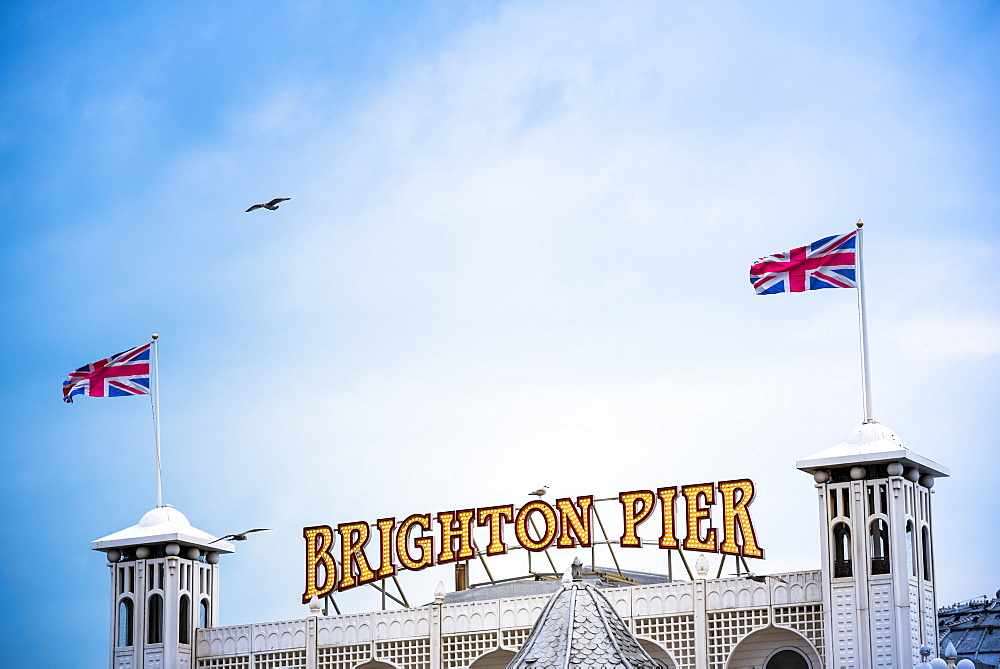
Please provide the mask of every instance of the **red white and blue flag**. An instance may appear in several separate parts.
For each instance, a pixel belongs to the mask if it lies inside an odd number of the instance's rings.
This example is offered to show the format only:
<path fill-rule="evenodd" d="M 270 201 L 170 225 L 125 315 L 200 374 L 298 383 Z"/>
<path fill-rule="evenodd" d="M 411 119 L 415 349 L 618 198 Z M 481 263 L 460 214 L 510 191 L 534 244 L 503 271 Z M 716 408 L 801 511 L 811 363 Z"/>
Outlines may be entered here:
<path fill-rule="evenodd" d="M 856 252 L 857 230 L 847 234 L 827 237 L 809 245 L 759 259 L 750 267 L 750 281 L 758 295 L 788 292 L 798 292 L 828 288 L 856 288 Z"/>
<path fill-rule="evenodd" d="M 64 402 L 72 403 L 73 396 L 84 394 L 94 397 L 112 397 L 148 394 L 150 386 L 150 343 L 122 352 L 108 358 L 82 367 L 70 373 L 63 385 Z"/>

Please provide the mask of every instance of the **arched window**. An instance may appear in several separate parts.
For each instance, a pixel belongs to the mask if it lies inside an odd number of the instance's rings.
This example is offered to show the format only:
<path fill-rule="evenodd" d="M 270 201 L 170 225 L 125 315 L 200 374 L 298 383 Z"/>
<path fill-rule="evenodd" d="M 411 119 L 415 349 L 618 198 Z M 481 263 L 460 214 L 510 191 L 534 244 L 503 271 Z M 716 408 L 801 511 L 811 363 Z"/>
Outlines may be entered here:
<path fill-rule="evenodd" d="M 158 594 L 151 594 L 147 603 L 147 643 L 153 644 L 158 643 L 162 643 L 162 597 Z"/>
<path fill-rule="evenodd" d="M 199 628 L 206 628 L 210 627 L 210 605 L 208 599 L 203 599 L 200 601 L 199 612 Z"/>
<path fill-rule="evenodd" d="M 916 554 L 915 545 L 915 534 L 913 530 L 913 522 L 908 520 L 906 524 L 906 537 L 907 565 L 910 576 L 917 576 Z"/>
<path fill-rule="evenodd" d="M 118 610 L 118 638 L 117 647 L 124 647 L 131 646 L 134 644 L 133 637 L 133 631 L 134 627 L 133 620 L 133 604 L 132 599 L 127 597 L 120 600 Z"/>
<path fill-rule="evenodd" d="M 809 669 L 810 665 L 806 658 L 800 652 L 792 649 L 784 649 L 779 651 L 769 658 L 765 665 L 765 669 Z"/>
<path fill-rule="evenodd" d="M 846 523 L 837 523 L 833 529 L 833 574 L 835 578 L 850 577 L 853 575 L 851 556 L 851 542 L 850 529 Z"/>
<path fill-rule="evenodd" d="M 871 567 L 871 575 L 890 574 L 889 538 L 889 527 L 887 522 L 882 519 L 877 519 L 869 525 L 869 543 Z"/>
<path fill-rule="evenodd" d="M 921 531 L 923 567 L 923 576 L 924 580 L 931 581 L 933 577 L 932 560 L 932 555 L 929 531 L 928 527 L 924 526 Z"/>
<path fill-rule="evenodd" d="M 179 632 L 178 637 L 179 643 L 186 644 L 190 644 L 190 598 L 186 593 L 180 597 L 179 620 Z"/>

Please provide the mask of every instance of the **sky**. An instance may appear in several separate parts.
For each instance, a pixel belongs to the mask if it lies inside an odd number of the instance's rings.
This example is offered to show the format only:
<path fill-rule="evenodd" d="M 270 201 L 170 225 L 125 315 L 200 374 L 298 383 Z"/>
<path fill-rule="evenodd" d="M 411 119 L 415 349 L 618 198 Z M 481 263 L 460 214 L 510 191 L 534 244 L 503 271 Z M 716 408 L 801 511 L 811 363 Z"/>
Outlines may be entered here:
<path fill-rule="evenodd" d="M 0 277 L 0 365 L 2 643 L 6 666 L 107 667 L 108 570 L 89 542 L 134 524 L 156 504 L 153 430 L 149 397 L 61 400 L 61 381 L 82 365 L 159 337 L 163 498 L 213 535 L 268 526 L 221 561 L 221 624 L 303 618 L 304 527 L 526 501 L 528 491 L 547 484 L 552 499 L 741 478 L 755 481 L 754 520 L 766 557 L 755 572 L 819 569 L 819 523 L 813 481 L 794 462 L 839 442 L 863 420 L 856 290 L 832 290 L 758 297 L 748 283 L 748 267 L 755 259 L 849 230 L 862 218 L 874 414 L 912 450 L 951 469 L 933 488 L 939 605 L 997 591 L 1000 524 L 995 491 L 1000 363 L 1000 6 L 992 2 L 336 2 L 7 2 L 0 4 Z M 443 565 L 399 579 L 411 602 L 430 602 L 437 581 L 454 582 Z M 663 571 L 665 555 L 647 548 L 619 555 L 628 567 Z M 337 596 L 342 610 L 377 609 L 376 591 L 363 587 Z M 501 576 L 525 572 L 524 553 L 497 560 Z M 244 209 L 275 197 L 290 197 L 277 211 Z M 554 551 L 563 569 L 575 553 Z"/>

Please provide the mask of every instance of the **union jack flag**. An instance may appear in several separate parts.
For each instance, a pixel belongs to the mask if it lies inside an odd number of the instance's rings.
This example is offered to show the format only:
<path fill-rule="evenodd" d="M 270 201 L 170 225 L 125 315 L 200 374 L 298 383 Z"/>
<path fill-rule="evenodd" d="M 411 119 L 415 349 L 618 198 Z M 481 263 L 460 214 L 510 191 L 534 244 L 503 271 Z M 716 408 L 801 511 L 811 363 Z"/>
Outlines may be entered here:
<path fill-rule="evenodd" d="M 72 403 L 73 396 L 84 394 L 94 397 L 111 397 L 148 394 L 150 385 L 150 343 L 122 352 L 100 361 L 86 365 L 70 373 L 63 385 L 64 402 Z"/>
<path fill-rule="evenodd" d="M 788 292 L 798 292 L 828 288 L 856 288 L 856 245 L 857 229 L 847 234 L 827 237 L 806 246 L 793 249 L 788 252 L 774 254 L 753 263 L 750 269 L 750 281 L 758 295 Z"/>

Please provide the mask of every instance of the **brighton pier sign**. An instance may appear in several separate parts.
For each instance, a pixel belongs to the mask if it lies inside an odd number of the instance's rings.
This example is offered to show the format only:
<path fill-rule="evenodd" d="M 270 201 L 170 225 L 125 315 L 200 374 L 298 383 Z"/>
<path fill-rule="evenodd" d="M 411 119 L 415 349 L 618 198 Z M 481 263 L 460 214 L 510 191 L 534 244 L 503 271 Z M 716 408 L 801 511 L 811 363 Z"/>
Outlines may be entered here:
<path fill-rule="evenodd" d="M 472 559 L 479 555 L 474 547 L 473 526 L 484 528 L 489 540 L 483 555 L 496 556 L 509 552 L 506 531 L 511 524 L 519 547 L 535 552 L 555 548 L 592 547 L 593 541 L 591 527 L 594 496 L 556 499 L 554 507 L 540 498 L 517 508 L 513 504 L 411 515 L 399 522 L 394 518 L 378 519 L 374 525 L 364 521 L 306 527 L 302 530 L 306 545 L 306 583 L 302 603 L 396 575 L 397 563 L 405 570 L 419 571 L 431 566 Z M 619 493 L 622 534 L 617 543 L 624 548 L 643 547 L 639 525 L 658 516 L 659 549 L 701 551 L 763 559 L 764 551 L 758 544 L 749 509 L 755 490 L 752 480 L 742 479 Z M 377 531 L 378 569 L 374 568 L 367 546 Z M 713 525 L 713 507 L 721 507 L 721 535 Z M 683 541 L 677 537 L 678 524 L 686 528 Z M 339 538 L 339 550 L 334 549 Z M 682 509 L 684 517 L 678 521 Z"/>

